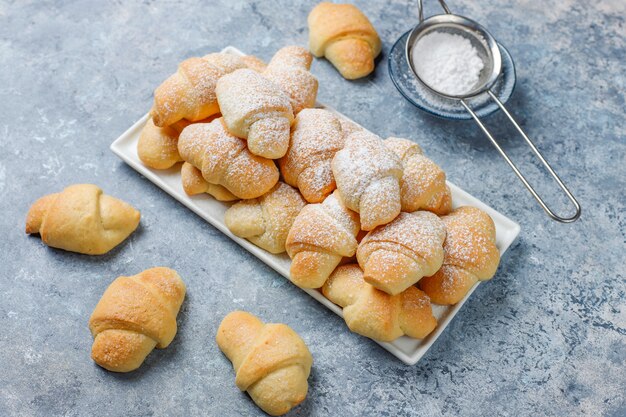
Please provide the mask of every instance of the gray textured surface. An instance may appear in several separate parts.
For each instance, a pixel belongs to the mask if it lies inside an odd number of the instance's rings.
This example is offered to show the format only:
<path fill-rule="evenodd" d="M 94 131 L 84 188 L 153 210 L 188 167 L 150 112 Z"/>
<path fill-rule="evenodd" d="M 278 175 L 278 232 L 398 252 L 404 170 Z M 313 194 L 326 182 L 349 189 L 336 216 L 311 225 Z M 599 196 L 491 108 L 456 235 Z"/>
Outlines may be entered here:
<path fill-rule="evenodd" d="M 624 1 L 522 0 L 451 1 L 452 8 L 485 24 L 510 51 L 517 63 L 518 87 L 509 105 L 580 199 L 585 212 L 577 224 L 563 225 L 549 221 L 472 124 L 444 122 L 422 114 L 402 99 L 388 79 L 384 56 L 373 76 L 360 82 L 346 82 L 324 61 L 315 62 L 313 71 L 321 81 L 320 99 L 380 134 L 413 137 L 447 170 L 450 180 L 521 224 L 523 232 L 491 282 L 481 287 L 418 366 L 407 367 L 371 341 L 348 332 L 342 321 L 118 160 L 107 146 L 149 108 L 152 91 L 184 58 L 233 45 L 267 59 L 282 45 L 307 42 L 306 17 L 312 3 L 203 1 L 137 2 L 33 2 L 0 0 L 0 211 L 0 370 L 0 416 L 172 415 L 259 415 L 259 409 L 235 388 L 231 365 L 219 352 L 213 340 L 220 318 L 233 309 L 248 309 L 268 321 L 288 322 L 308 343 L 315 359 L 308 399 L 292 415 L 595 415 L 626 416 L 625 200 L 624 69 L 626 53 Z M 188 283 L 188 296 L 179 319 L 180 331 L 169 349 L 152 353 L 140 371 L 118 376 L 98 368 L 89 358 L 91 340 L 86 320 L 107 285 L 119 274 L 132 274 L 157 264 L 176 268 Z M 93 182 L 142 210 L 141 227 L 128 241 L 104 257 L 88 257 L 51 249 L 23 234 L 25 212 L 38 196 L 77 182 Z M 358 2 L 378 27 L 385 49 L 414 23 L 414 1 Z M 524 168 L 535 166 L 519 142 L 509 138 L 504 143 Z M 498 116 L 488 119 L 500 136 L 511 133 Z"/>

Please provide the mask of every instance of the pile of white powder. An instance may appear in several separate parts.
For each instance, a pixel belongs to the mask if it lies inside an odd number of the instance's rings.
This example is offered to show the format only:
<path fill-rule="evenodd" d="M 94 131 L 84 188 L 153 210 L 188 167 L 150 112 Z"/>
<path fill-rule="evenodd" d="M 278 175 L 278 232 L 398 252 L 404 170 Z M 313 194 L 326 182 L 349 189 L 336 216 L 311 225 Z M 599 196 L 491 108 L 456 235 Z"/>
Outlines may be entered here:
<path fill-rule="evenodd" d="M 450 95 L 463 95 L 471 91 L 478 81 L 481 70 L 484 68 L 484 64 L 477 51 L 470 41 L 462 36 L 448 33 L 435 31 L 426 35 L 419 39 L 412 49 L 412 59 L 417 73 L 421 80 L 436 91 Z"/>

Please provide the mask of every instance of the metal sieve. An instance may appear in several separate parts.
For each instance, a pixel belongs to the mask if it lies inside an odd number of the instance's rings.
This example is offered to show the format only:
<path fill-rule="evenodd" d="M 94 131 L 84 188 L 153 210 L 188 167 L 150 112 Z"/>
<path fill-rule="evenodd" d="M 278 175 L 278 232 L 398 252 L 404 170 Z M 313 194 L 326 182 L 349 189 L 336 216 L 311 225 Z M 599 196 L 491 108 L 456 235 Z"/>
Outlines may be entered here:
<path fill-rule="evenodd" d="M 554 220 L 565 223 L 573 222 L 579 218 L 581 213 L 581 208 L 578 202 L 507 109 L 491 89 L 497 81 L 502 69 L 502 61 L 499 48 L 495 39 L 484 27 L 472 20 L 462 16 L 452 14 L 444 0 L 438 0 L 446 14 L 436 15 L 424 20 L 422 0 L 418 0 L 419 12 L 419 23 L 411 32 L 407 39 L 405 51 L 407 60 L 412 71 L 421 84 L 437 95 L 445 98 L 459 101 L 468 112 L 535 199 L 549 216 Z M 450 95 L 437 90 L 422 80 L 416 71 L 412 51 L 413 46 L 424 36 L 435 31 L 459 35 L 469 40 L 476 49 L 484 64 L 477 83 L 469 92 L 463 95 Z M 562 217 L 555 214 L 547 205 L 502 148 L 481 120 L 469 105 L 467 99 L 486 93 L 504 113 L 526 142 L 536 156 L 551 175 L 574 206 L 576 210 L 575 214 L 569 217 Z"/>

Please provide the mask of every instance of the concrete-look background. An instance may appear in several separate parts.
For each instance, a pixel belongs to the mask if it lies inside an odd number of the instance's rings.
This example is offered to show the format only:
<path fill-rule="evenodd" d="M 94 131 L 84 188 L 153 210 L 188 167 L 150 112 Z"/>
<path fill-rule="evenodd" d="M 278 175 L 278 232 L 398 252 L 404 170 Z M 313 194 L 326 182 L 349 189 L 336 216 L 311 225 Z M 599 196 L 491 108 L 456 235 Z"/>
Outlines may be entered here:
<path fill-rule="evenodd" d="M 388 78 L 386 55 L 394 41 L 417 21 L 416 1 L 357 1 L 374 23 L 385 45 L 374 75 L 356 82 L 344 81 L 325 60 L 316 60 L 312 69 L 320 81 L 320 99 L 384 137 L 392 135 L 414 138 L 447 172 L 450 180 L 522 225 L 521 236 L 506 255 L 495 278 L 481 287 L 417 366 L 406 366 L 370 340 L 351 333 L 340 319 L 120 161 L 108 145 L 149 109 L 154 88 L 173 71 L 181 60 L 233 45 L 267 59 L 282 45 L 307 43 L 306 16 L 315 3 L 284 1 L 0 1 L 0 385 L 0 416 L 249 416 L 262 414 L 246 395 L 236 390 L 232 367 L 213 341 L 221 317 L 235 309 L 247 309 L 265 320 L 289 324 L 306 340 L 315 359 L 308 398 L 291 416 L 319 416 L 427 416 L 626 415 L 626 297 L 625 112 L 626 6 L 622 0 L 591 2 L 579 0 L 450 0 L 451 9 L 483 23 L 510 51 L 516 62 L 518 84 L 509 106 L 581 202 L 584 214 L 576 224 L 562 225 L 548 219 L 474 124 L 437 120 L 419 111 L 402 98 Z M 179 332 L 169 349 L 153 352 L 138 371 L 123 375 L 106 372 L 91 361 L 88 317 L 106 287 L 116 277 L 161 264 L 177 269 L 188 285 L 188 295 L 179 318 Z M 78 182 L 94 183 L 141 209 L 141 226 L 128 240 L 106 256 L 90 257 L 49 248 L 23 232 L 26 211 L 35 198 Z M 520 167 L 539 173 L 529 153 L 500 115 L 487 120 Z M 541 192 L 556 196 L 555 186 L 537 174 Z M 439 12 L 435 1 L 426 0 L 428 13 Z"/>

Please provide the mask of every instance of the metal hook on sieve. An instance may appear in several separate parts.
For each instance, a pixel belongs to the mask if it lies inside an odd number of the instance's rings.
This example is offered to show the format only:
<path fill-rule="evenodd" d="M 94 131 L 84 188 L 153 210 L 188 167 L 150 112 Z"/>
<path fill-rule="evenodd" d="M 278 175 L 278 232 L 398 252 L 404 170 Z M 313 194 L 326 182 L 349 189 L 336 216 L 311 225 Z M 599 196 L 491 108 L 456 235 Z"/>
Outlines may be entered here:
<path fill-rule="evenodd" d="M 424 21 L 423 6 L 423 2 L 422 0 L 418 0 L 419 15 L 419 19 L 420 23 Z M 444 10 L 446 14 L 452 14 L 449 8 L 445 2 L 444 0 L 438 0 L 441 6 Z"/>
<path fill-rule="evenodd" d="M 581 206 L 550 165 L 541 154 L 535 145 L 523 130 L 503 104 L 493 92 L 491 88 L 497 79 L 500 70 L 486 82 L 483 87 L 476 90 L 465 96 L 453 96 L 437 91 L 421 80 L 414 67 L 410 53 L 410 47 L 419 32 L 420 27 L 425 21 L 423 11 L 423 0 L 418 0 L 419 14 L 419 23 L 413 30 L 407 41 L 406 53 L 410 67 L 420 82 L 435 93 L 446 98 L 459 100 L 463 106 L 468 112 L 531 194 L 549 216 L 554 220 L 564 223 L 575 222 L 581 216 Z M 561 217 L 554 213 L 534 189 L 503 149 L 480 119 L 467 103 L 467 99 L 484 93 L 488 93 L 490 97 L 504 113 L 526 142 L 536 156 L 551 175 L 574 206 L 576 210 L 575 214 L 569 217 Z M 497 66 L 501 65 L 499 60 L 500 54 L 494 38 L 481 26 L 477 23 L 461 16 L 453 15 L 444 0 L 438 0 L 441 6 L 450 19 L 454 19 L 454 24 L 480 31 L 485 38 L 492 52 L 491 59 L 496 58 Z"/>

